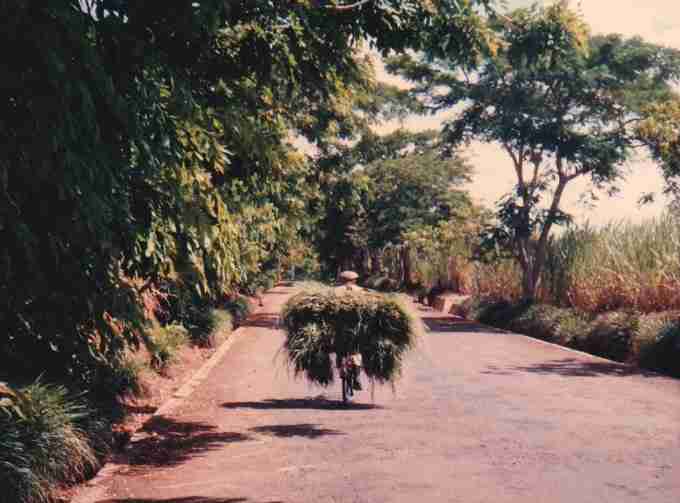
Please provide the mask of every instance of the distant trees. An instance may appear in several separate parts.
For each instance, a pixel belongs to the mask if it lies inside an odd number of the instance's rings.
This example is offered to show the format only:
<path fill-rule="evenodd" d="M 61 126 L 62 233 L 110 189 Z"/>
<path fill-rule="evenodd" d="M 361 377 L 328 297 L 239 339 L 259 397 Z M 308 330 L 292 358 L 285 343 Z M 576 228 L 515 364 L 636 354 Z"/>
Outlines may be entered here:
<path fill-rule="evenodd" d="M 436 135 L 431 132 L 417 133 L 397 132 L 385 136 L 367 135 L 356 145 L 346 150 L 339 163 L 345 165 L 344 171 L 329 184 L 325 216 L 320 223 L 321 231 L 320 251 L 327 264 L 336 269 L 350 267 L 367 272 L 371 269 L 379 269 L 380 256 L 386 247 L 405 246 L 405 233 L 427 226 L 434 226 L 443 221 L 463 221 L 472 204 L 462 185 L 470 179 L 472 169 L 463 159 L 440 148 Z M 408 258 L 404 257 L 404 280 L 409 281 Z"/>

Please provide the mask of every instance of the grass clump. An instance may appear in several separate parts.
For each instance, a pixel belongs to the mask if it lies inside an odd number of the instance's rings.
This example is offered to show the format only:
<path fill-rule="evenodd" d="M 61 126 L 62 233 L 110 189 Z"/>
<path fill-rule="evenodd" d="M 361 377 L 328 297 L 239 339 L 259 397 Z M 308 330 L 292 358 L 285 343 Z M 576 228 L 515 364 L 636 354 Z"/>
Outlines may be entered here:
<path fill-rule="evenodd" d="M 0 499 L 0 503 L 40 503 L 50 501 L 52 488 L 58 484 L 78 482 L 95 469 L 98 463 L 97 455 L 89 440 L 87 430 L 94 428 L 95 423 L 89 415 L 85 403 L 70 397 L 65 387 L 44 384 L 37 381 L 20 389 L 12 389 L 5 385 L 2 389 L 9 390 L 0 401 Z"/>
<path fill-rule="evenodd" d="M 188 331 L 180 325 L 169 325 L 164 327 L 157 327 L 150 332 L 147 345 L 151 356 L 151 365 L 155 370 L 163 372 L 170 364 L 176 361 L 177 354 L 181 347 L 187 344 L 189 340 Z"/>
<path fill-rule="evenodd" d="M 588 321 L 584 319 L 574 310 L 539 304 L 531 304 L 521 303 L 514 309 L 508 312 L 512 314 L 505 328 L 518 332 L 527 334 L 540 339 L 562 345 L 575 347 L 579 345 L 579 338 L 588 333 L 589 329 Z"/>
<path fill-rule="evenodd" d="M 598 316 L 591 323 L 587 336 L 581 338 L 580 350 L 599 356 L 622 362 L 633 361 L 632 352 L 634 341 L 640 337 L 640 315 L 632 312 L 610 312 Z"/>
<path fill-rule="evenodd" d="M 512 331 L 616 361 L 630 364 L 680 378 L 680 313 L 674 312 L 643 314 L 627 311 L 618 311 L 606 313 L 593 317 L 574 309 L 560 308 L 545 304 L 517 302 L 487 298 L 470 298 L 459 306 L 457 312 L 464 317 L 495 327 Z"/>
<path fill-rule="evenodd" d="M 510 302 L 504 299 L 500 299 L 492 297 L 470 297 L 456 307 L 456 314 L 468 319 L 478 321 L 489 325 L 496 326 L 501 324 L 500 318 L 503 311 L 512 305 Z"/>
<path fill-rule="evenodd" d="M 325 291 L 299 294 L 290 299 L 283 309 L 283 323 L 287 333 L 284 349 L 295 374 L 303 374 L 311 381 L 326 387 L 334 381 L 333 355 L 336 359 L 336 366 L 340 359 L 347 355 L 358 354 L 362 356 L 362 369 L 370 380 L 381 383 L 392 382 L 399 376 L 404 355 L 415 343 L 420 330 L 415 319 L 397 298 L 361 292 L 336 293 L 332 288 Z"/>
<path fill-rule="evenodd" d="M 252 307 L 248 298 L 238 295 L 227 301 L 223 307 L 231 316 L 231 321 L 234 326 L 240 326 L 251 313 L 252 311 Z"/>
<path fill-rule="evenodd" d="M 93 381 L 88 390 L 89 394 L 104 402 L 112 402 L 121 397 L 138 396 L 142 396 L 147 393 L 140 376 L 146 366 L 143 362 L 124 354 L 101 364 L 99 368 L 95 369 Z"/>
<path fill-rule="evenodd" d="M 214 327 L 210 337 L 209 343 L 210 347 L 215 347 L 225 340 L 233 330 L 236 324 L 234 315 L 230 311 L 223 309 L 215 309 L 212 311 L 213 323 Z"/>
<path fill-rule="evenodd" d="M 633 343 L 634 354 L 641 367 L 645 368 L 680 378 L 680 317 L 676 314 L 661 316 L 643 316 L 640 320 L 639 336 Z"/>

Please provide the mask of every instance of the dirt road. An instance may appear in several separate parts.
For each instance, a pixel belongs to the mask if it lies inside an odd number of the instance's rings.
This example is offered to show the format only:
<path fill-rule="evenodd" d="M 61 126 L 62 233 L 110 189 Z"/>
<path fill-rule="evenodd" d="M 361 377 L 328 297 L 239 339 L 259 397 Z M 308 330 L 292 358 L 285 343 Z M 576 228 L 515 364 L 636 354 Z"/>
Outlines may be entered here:
<path fill-rule="evenodd" d="M 284 337 L 276 328 L 276 313 L 292 290 L 279 287 L 266 297 L 266 307 L 208 378 L 176 412 L 156 420 L 148 429 L 149 436 L 137 442 L 121 473 L 108 482 L 108 496 L 96 501 L 110 503 L 289 503 L 348 502 L 575 503 L 631 502 L 678 503 L 680 499 L 680 381 L 630 372 L 625 367 L 515 335 L 495 332 L 423 311 L 424 320 L 432 329 L 410 359 L 396 390 L 378 388 L 372 401 L 370 391 L 360 392 L 354 405 L 346 409 L 339 405 L 339 389 L 322 390 L 292 379 L 277 353 Z"/>

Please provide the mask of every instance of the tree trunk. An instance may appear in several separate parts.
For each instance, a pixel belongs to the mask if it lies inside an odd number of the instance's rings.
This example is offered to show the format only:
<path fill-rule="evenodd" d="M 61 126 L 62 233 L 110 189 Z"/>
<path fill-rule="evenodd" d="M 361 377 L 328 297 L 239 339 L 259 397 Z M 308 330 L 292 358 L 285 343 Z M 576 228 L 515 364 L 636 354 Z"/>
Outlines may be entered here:
<path fill-rule="evenodd" d="M 536 270 L 535 264 L 530 263 L 526 269 L 523 268 L 523 282 L 522 286 L 523 294 L 523 299 L 530 301 L 534 301 L 536 298 L 538 293 L 538 289 L 540 285 L 540 271 Z"/>
<path fill-rule="evenodd" d="M 370 276 L 370 269 L 371 255 L 369 249 L 366 248 L 361 250 L 361 267 L 360 272 L 363 278 Z"/>
<path fill-rule="evenodd" d="M 381 262 L 380 251 L 376 250 L 372 252 L 371 257 L 371 275 L 376 275 L 380 273 L 381 271 Z"/>
<path fill-rule="evenodd" d="M 412 270 L 410 252 L 408 246 L 404 245 L 401 249 L 402 274 L 401 283 L 407 287 L 412 284 L 412 279 L 411 274 Z"/>
<path fill-rule="evenodd" d="M 529 241 L 524 243 L 526 260 L 520 260 L 523 271 L 523 298 L 526 300 L 534 301 L 537 297 L 541 281 L 541 275 L 545 262 L 549 235 L 557 214 L 562 196 L 569 179 L 564 176 L 560 176 L 557 188 L 556 188 L 546 222 L 541 232 L 540 236 L 533 250 Z"/>

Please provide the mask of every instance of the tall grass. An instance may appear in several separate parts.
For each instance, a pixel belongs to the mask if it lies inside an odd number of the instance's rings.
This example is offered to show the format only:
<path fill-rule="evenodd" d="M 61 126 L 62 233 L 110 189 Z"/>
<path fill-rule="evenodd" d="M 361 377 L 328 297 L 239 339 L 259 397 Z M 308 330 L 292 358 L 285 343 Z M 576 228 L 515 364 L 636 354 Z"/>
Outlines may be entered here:
<path fill-rule="evenodd" d="M 93 423 L 84 404 L 69 397 L 66 389 L 60 386 L 47 385 L 38 381 L 23 388 L 12 390 L 11 396 L 0 401 L 0 499 L 0 503 L 25 503 L 46 502 L 50 500 L 51 492 L 57 483 L 69 483 L 81 480 L 96 467 L 98 460 L 87 433 L 92 427 Z"/>
<path fill-rule="evenodd" d="M 680 219 L 670 214 L 638 224 L 626 223 L 613 223 L 601 229 L 594 229 L 587 226 L 570 230 L 551 244 L 548 267 L 545 274 L 546 296 L 551 302 L 575 307 L 588 312 L 600 312 L 621 309 L 633 309 L 646 312 L 680 309 Z"/>
<path fill-rule="evenodd" d="M 680 217 L 668 214 L 639 223 L 617 222 L 598 228 L 587 225 L 573 227 L 551 240 L 539 295 L 541 302 L 563 307 L 573 307 L 590 314 L 623 309 L 648 313 L 680 309 Z M 490 264 L 464 263 L 459 267 L 459 274 L 467 275 L 467 279 L 460 282 L 462 293 L 517 301 L 521 294 L 521 270 L 513 260 L 499 260 Z"/>

